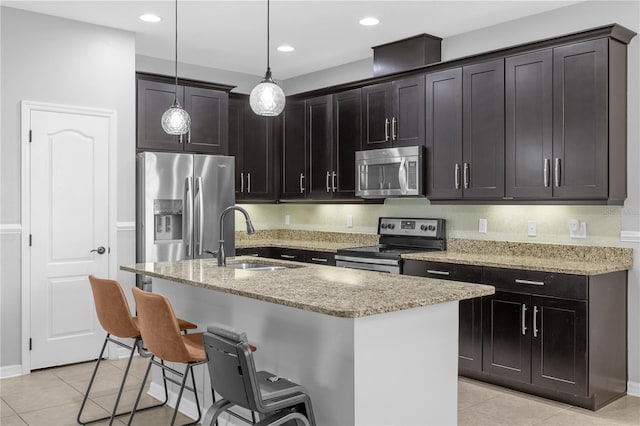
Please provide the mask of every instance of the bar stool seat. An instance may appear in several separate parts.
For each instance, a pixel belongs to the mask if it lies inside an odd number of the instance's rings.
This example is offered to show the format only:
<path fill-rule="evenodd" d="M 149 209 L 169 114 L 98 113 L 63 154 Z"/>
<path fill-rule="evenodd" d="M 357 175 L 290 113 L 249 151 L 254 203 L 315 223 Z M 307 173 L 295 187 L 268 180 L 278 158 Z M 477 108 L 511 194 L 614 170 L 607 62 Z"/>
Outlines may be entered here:
<path fill-rule="evenodd" d="M 77 422 L 84 425 L 110 419 L 110 425 L 116 417 L 131 413 L 129 412 L 116 413 L 119 403 L 128 375 L 130 367 L 136 348 L 140 349 L 142 345 L 141 335 L 137 317 L 132 316 L 124 293 L 119 283 L 115 280 L 103 279 L 91 275 L 88 277 L 91 287 L 97 316 L 102 327 L 107 333 L 78 413 Z M 105 351 L 109 341 L 129 350 L 129 358 L 119 389 L 111 415 L 93 420 L 82 420 L 81 417 Z M 196 324 L 182 319 L 178 319 L 180 330 L 184 331 L 197 328 Z M 166 404 L 168 395 L 165 380 L 165 400 L 159 404 L 143 408 L 142 410 L 158 407 Z M 134 343 L 131 345 L 111 337 L 128 338 L 134 339 Z"/>

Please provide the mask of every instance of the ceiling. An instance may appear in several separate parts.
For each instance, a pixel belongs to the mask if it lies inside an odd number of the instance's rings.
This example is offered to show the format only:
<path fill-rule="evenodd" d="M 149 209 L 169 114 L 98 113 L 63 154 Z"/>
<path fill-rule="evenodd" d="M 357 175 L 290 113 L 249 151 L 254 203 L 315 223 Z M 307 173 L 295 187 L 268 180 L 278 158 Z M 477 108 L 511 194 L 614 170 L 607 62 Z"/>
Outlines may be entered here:
<path fill-rule="evenodd" d="M 271 0 L 271 65 L 275 79 L 280 80 L 371 57 L 371 47 L 422 33 L 426 33 L 445 38 L 466 32 L 577 3 L 572 1 L 345 1 Z M 204 66 L 263 76 L 266 66 L 266 1 L 180 0 L 178 4 L 179 61 Z M 136 53 L 170 60 L 174 59 L 174 2 L 169 0 L 130 1 L 124 0 L 98 1 L 89 0 L 63 1 L 3 1 L 2 5 L 130 31 L 136 33 Z M 156 24 L 142 22 L 137 18 L 144 13 L 155 13 L 163 20 Z M 358 21 L 365 16 L 375 16 L 381 23 L 374 27 L 362 27 Z M 275 48 L 283 43 L 295 46 L 295 52 L 279 53 Z"/>

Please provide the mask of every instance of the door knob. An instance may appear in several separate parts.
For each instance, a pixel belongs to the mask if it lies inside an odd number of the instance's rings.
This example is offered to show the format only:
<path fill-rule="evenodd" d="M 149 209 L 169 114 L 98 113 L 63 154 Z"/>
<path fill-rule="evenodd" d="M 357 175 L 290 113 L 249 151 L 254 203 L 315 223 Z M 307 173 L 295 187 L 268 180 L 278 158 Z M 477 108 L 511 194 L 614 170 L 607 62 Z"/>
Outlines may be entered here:
<path fill-rule="evenodd" d="M 101 255 L 105 253 L 106 251 L 106 249 L 102 246 L 101 246 L 96 249 L 91 250 L 90 252 L 96 252 Z"/>

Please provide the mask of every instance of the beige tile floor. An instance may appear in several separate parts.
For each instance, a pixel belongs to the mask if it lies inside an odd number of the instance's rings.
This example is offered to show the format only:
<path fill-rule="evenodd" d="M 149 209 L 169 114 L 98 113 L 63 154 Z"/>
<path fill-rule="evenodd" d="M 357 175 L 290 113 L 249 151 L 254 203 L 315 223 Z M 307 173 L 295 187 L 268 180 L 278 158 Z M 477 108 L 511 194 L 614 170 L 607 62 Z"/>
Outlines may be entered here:
<path fill-rule="evenodd" d="M 582 409 L 467 379 L 461 378 L 459 382 L 459 425 L 508 426 L 529 425 L 629 425 L 640 426 L 640 398 L 627 396 L 596 412 Z M 0 425 L 6 426 L 21 425 L 41 426 L 76 425 L 76 416 L 93 368 L 94 363 L 84 363 L 37 371 L 25 376 L 0 380 Z M 120 378 L 126 366 L 126 360 L 104 361 L 85 410 L 86 418 L 93 418 L 105 416 L 115 400 Z M 136 357 L 120 405 L 123 410 L 131 408 L 148 360 Z M 172 413 L 170 408 L 163 407 L 136 414 L 134 425 L 169 425 Z M 144 407 L 155 402 L 146 395 L 141 402 Z M 114 424 L 126 424 L 127 416 L 123 416 Z M 180 414 L 178 424 L 186 423 L 188 419 Z M 106 425 L 107 421 L 98 424 Z"/>

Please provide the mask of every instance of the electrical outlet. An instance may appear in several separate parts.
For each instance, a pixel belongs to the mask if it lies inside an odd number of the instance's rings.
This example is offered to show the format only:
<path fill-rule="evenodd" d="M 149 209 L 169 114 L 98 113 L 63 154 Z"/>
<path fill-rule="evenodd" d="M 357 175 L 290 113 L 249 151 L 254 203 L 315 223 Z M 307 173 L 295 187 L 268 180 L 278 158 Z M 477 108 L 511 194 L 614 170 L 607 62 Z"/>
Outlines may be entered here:
<path fill-rule="evenodd" d="M 347 215 L 346 221 L 346 225 L 348 228 L 352 228 L 353 226 L 353 216 L 351 215 Z"/>
<path fill-rule="evenodd" d="M 536 221 L 528 221 L 527 224 L 527 233 L 529 237 L 533 237 L 537 236 L 537 225 Z"/>
<path fill-rule="evenodd" d="M 488 225 L 487 219 L 483 218 L 480 218 L 478 224 L 478 232 L 481 233 L 487 233 L 487 229 Z"/>
<path fill-rule="evenodd" d="M 586 238 L 586 222 L 583 222 L 576 219 L 569 219 L 568 223 L 570 235 L 571 238 Z"/>
<path fill-rule="evenodd" d="M 285 225 L 290 225 L 290 215 L 285 215 L 284 221 Z"/>

